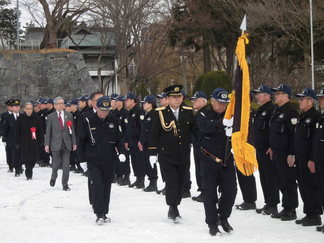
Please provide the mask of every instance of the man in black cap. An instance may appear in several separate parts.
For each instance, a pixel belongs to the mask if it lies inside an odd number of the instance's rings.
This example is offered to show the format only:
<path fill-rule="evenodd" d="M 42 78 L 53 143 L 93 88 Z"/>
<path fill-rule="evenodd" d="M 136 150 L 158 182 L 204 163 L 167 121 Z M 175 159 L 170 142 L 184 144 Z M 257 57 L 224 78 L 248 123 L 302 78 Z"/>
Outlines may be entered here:
<path fill-rule="evenodd" d="M 110 222 L 110 219 L 106 215 L 108 214 L 109 208 L 111 185 L 114 179 L 114 162 L 117 158 L 123 163 L 126 159 L 124 152 L 125 150 L 121 132 L 118 122 L 113 115 L 108 115 L 111 108 L 109 104 L 109 97 L 103 96 L 98 98 L 96 106 L 98 110 L 93 115 L 88 116 L 86 122 L 81 124 L 79 138 L 79 152 L 81 161 L 87 161 L 88 165 L 89 175 L 92 180 L 92 204 L 94 212 L 97 216 L 96 223 L 100 225 L 104 223 Z M 116 148 L 119 154 L 117 157 Z"/>
<path fill-rule="evenodd" d="M 12 101 L 11 98 L 9 101 L 8 99 L 5 103 L 7 110 L 7 111 L 1 114 L 0 121 L 0 137 L 3 137 L 4 132 L 5 124 L 6 121 L 8 116 L 12 114 L 10 103 L 11 105 Z M 13 165 L 11 161 L 11 159 L 10 152 L 6 144 L 6 142 L 3 142 L 5 147 L 6 156 L 6 160 L 9 167 L 8 172 L 13 172 Z"/>
<path fill-rule="evenodd" d="M 78 106 L 80 110 L 81 115 L 82 114 L 92 109 L 88 106 L 88 105 L 87 101 L 89 100 L 87 96 L 84 95 L 82 96 L 78 99 Z"/>
<path fill-rule="evenodd" d="M 320 187 L 316 173 L 314 159 L 313 142 L 315 134 L 316 124 L 321 114 L 316 110 L 314 105 L 317 98 L 314 89 L 305 88 L 300 94 L 296 94 L 301 112 L 298 123 L 297 122 L 295 133 L 295 153 L 296 163 L 298 170 L 298 183 L 300 194 L 304 204 L 304 213 L 307 215 L 301 219 L 296 220 L 296 224 L 300 224 L 303 226 L 310 226 L 321 225 L 321 220 L 320 216 L 323 212 L 320 194 Z"/>
<path fill-rule="evenodd" d="M 206 113 L 204 118 L 198 123 L 201 135 L 200 143 L 201 149 L 201 164 L 203 176 L 204 194 L 205 222 L 208 224 L 209 232 L 212 236 L 220 234 L 218 227 L 219 223 L 225 232 L 230 232 L 234 230 L 227 220 L 231 214 L 237 192 L 237 188 L 234 163 L 233 156 L 230 151 L 231 150 L 230 139 L 227 135 L 223 123 L 224 116 L 229 100 L 228 93 L 225 89 L 217 88 L 212 92 L 211 99 L 212 108 Z M 219 191 L 222 196 L 218 199 L 217 191 Z"/>
<path fill-rule="evenodd" d="M 292 106 L 290 102 L 291 92 L 290 88 L 285 84 L 281 84 L 276 88 L 271 89 L 275 92 L 275 102 L 277 105 L 270 119 L 270 147 L 272 151 L 272 159 L 275 163 L 277 168 L 277 182 L 282 195 L 282 205 L 283 209 L 281 212 L 271 215 L 272 218 L 277 218 L 283 221 L 290 221 L 296 219 L 296 209 L 298 206 L 297 179 L 297 171 L 295 161 L 295 147 L 294 145 L 295 129 L 298 119 L 299 114 Z"/>
<path fill-rule="evenodd" d="M 6 145 L 8 150 L 9 160 L 15 170 L 15 176 L 19 176 L 23 172 L 20 157 L 20 153 L 18 147 L 17 147 L 15 142 L 16 138 L 16 128 L 17 120 L 19 116 L 20 106 L 20 100 L 18 99 L 12 99 L 9 104 L 10 108 L 11 114 L 7 116 L 4 122 L 4 127 L 2 141 L 7 144 Z"/>
<path fill-rule="evenodd" d="M 193 144 L 193 150 L 195 165 L 195 170 L 196 180 L 200 194 L 197 196 L 192 197 L 193 200 L 199 202 L 203 202 L 204 198 L 204 194 L 202 182 L 201 161 L 200 163 L 201 157 L 201 153 L 200 148 L 201 150 L 200 141 L 201 135 L 199 131 L 199 136 L 196 140 L 194 136 L 192 136 Z M 202 91 L 198 91 L 189 99 L 192 101 L 193 107 L 195 114 L 195 118 L 199 129 L 199 123 L 206 117 L 205 113 L 208 112 L 207 101 L 207 95 Z"/>
<path fill-rule="evenodd" d="M 139 107 L 137 100 L 136 95 L 130 92 L 126 95 L 125 100 L 125 108 L 129 111 L 128 116 L 125 120 L 126 126 L 126 138 L 125 136 L 126 143 L 126 147 L 130 149 L 131 161 L 135 177 L 136 177 L 136 181 L 129 186 L 139 189 L 143 189 L 145 186 L 144 182 L 145 174 L 145 160 L 143 151 L 139 150 L 138 144 L 140 140 L 141 126 L 141 121 L 140 117 L 144 115 L 145 113 L 142 108 Z"/>
<path fill-rule="evenodd" d="M 110 103 L 116 103 L 114 104 L 115 108 L 112 111 L 112 113 L 116 118 L 119 122 L 122 132 L 124 141 L 125 134 L 126 132 L 126 125 L 125 120 L 127 120 L 128 114 L 128 112 L 126 108 L 125 110 L 124 104 L 125 98 L 121 95 L 119 95 L 115 98 L 113 98 L 114 100 L 115 101 Z M 123 186 L 129 186 L 130 184 L 130 177 L 129 179 L 130 173 L 130 168 L 129 151 L 127 150 L 125 151 L 126 161 L 122 163 L 121 164 L 119 160 L 115 162 L 118 164 L 119 170 L 120 171 L 116 171 L 117 180 L 116 181 L 118 185 Z"/>
<path fill-rule="evenodd" d="M 150 163 L 152 164 L 157 162 L 157 155 L 158 155 L 161 168 L 163 170 L 166 184 L 166 202 L 169 207 L 168 218 L 173 220 L 175 222 L 179 222 L 181 218 L 177 207 L 181 202 L 185 178 L 188 169 L 190 165 L 190 155 L 191 133 L 194 133 L 197 138 L 197 129 L 196 124 L 192 110 L 192 108 L 182 105 L 183 101 L 182 85 L 174 85 L 163 90 L 168 94 L 169 106 L 157 108 L 154 116 L 149 144 Z"/>
<path fill-rule="evenodd" d="M 317 121 L 316 121 L 313 147 L 314 155 L 315 169 L 315 173 L 318 179 L 320 190 L 321 201 L 322 205 L 322 209 L 324 209 L 324 85 L 323 87 L 321 87 L 320 93 L 316 95 L 318 97 L 321 114 Z M 316 230 L 324 233 L 324 224 L 323 226 L 318 226 Z"/>
<path fill-rule="evenodd" d="M 156 107 L 156 101 L 155 96 L 151 95 L 149 95 L 144 97 L 144 98 L 141 102 L 143 106 L 143 110 L 145 111 L 145 115 L 141 115 L 140 117 L 141 121 L 141 131 L 140 140 L 138 145 L 140 151 L 143 151 L 145 158 L 145 163 L 146 175 L 147 175 L 150 182 L 148 186 L 143 190 L 146 192 L 150 192 L 157 191 L 157 178 L 158 180 L 157 168 L 156 164 L 150 164 L 149 158 L 148 149 L 149 138 L 151 133 L 152 123 L 154 111 Z"/>
<path fill-rule="evenodd" d="M 255 95 L 257 102 L 260 106 L 256 112 L 253 119 L 254 139 L 257 159 L 259 167 L 259 172 L 261 185 L 264 197 L 265 204 L 263 208 L 256 209 L 256 213 L 261 213 L 266 215 L 277 214 L 277 205 L 280 201 L 279 196 L 279 188 L 277 185 L 276 175 L 277 176 L 275 163 L 272 160 L 272 153 L 269 142 L 269 123 L 270 119 L 275 107 L 271 100 L 272 91 L 270 87 L 266 85 L 261 85 L 258 89 L 252 91 Z"/>

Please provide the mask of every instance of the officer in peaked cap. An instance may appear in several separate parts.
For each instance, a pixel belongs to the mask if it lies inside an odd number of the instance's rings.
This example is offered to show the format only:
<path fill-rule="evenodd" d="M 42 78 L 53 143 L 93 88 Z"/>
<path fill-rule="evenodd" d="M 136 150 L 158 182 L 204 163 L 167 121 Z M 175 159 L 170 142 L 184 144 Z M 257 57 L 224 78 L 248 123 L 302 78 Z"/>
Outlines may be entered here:
<path fill-rule="evenodd" d="M 162 106 L 166 107 L 168 104 L 167 94 L 165 92 L 161 92 L 163 93 L 157 95 L 157 96 L 160 106 Z"/>
<path fill-rule="evenodd" d="M 116 160 L 116 165 L 117 163 L 116 170 L 116 181 L 118 185 L 123 186 L 129 186 L 130 184 L 130 178 L 129 180 L 130 172 L 130 171 L 129 150 L 128 152 L 127 150 L 125 154 L 126 158 L 126 161 L 122 163 L 118 160 Z M 122 131 L 123 137 L 124 139 L 124 135 L 126 132 L 126 125 L 125 121 L 128 117 L 128 113 L 127 109 L 125 109 L 124 105 L 125 97 L 121 95 L 118 95 L 115 99 L 114 97 L 115 102 L 114 107 L 115 107 L 112 111 L 112 113 L 116 118 L 119 122 Z"/>
<path fill-rule="evenodd" d="M 120 127 L 118 122 L 113 115 L 109 114 L 111 109 L 109 102 L 109 97 L 103 96 L 97 99 L 96 108 L 97 106 L 97 112 L 87 117 L 86 122 L 81 124 L 79 136 L 79 152 L 81 161 L 87 161 L 88 163 L 89 176 L 92 180 L 92 206 L 97 218 L 96 223 L 100 225 L 111 221 L 107 216 L 109 209 L 111 187 L 111 183 L 113 182 L 115 173 L 114 170 L 114 161 L 119 158 L 122 163 L 126 160 L 125 154 L 125 149 Z M 119 155 L 115 152 L 117 148 Z"/>
<path fill-rule="evenodd" d="M 265 205 L 261 208 L 256 209 L 256 212 L 261 214 L 269 215 L 277 213 L 277 205 L 280 201 L 279 196 L 279 189 L 276 185 L 276 167 L 275 163 L 271 160 L 271 151 L 269 141 L 269 125 L 270 119 L 275 107 L 271 100 L 271 96 L 273 92 L 269 86 L 265 85 L 261 85 L 258 89 L 252 91 L 256 98 L 257 102 L 260 106 L 257 110 L 254 115 L 253 122 L 253 129 L 255 144 L 256 151 L 256 155 L 259 167 L 260 182 L 261 182 Z"/>
<path fill-rule="evenodd" d="M 18 99 L 12 99 L 7 103 L 9 107 L 10 105 L 10 109 L 11 115 L 10 113 L 5 117 L 3 131 L 3 135 L 2 140 L 6 145 L 8 152 L 8 158 L 7 162 L 9 162 L 9 171 L 12 171 L 13 167 L 15 170 L 15 176 L 19 176 L 23 171 L 22 170 L 22 164 L 21 164 L 19 148 L 16 147 L 16 142 L 15 144 L 16 136 L 16 128 L 17 120 L 19 116 L 20 106 L 20 100 Z"/>
<path fill-rule="evenodd" d="M 228 92 L 224 89 L 218 88 L 212 92 L 211 99 L 211 103 L 212 109 L 205 112 L 203 117 L 199 123 L 198 123 L 201 135 L 200 141 L 201 151 L 201 163 L 203 178 L 203 184 L 205 189 L 204 204 L 206 218 L 205 221 L 208 225 L 210 234 L 215 235 L 220 234 L 218 227 L 218 221 L 226 233 L 234 230 L 228 222 L 234 203 L 237 191 L 234 162 L 232 154 L 230 152 L 230 138 L 227 137 L 225 133 L 225 127 L 223 124 L 223 120 L 227 105 L 229 102 Z M 221 197 L 218 199 L 217 191 L 221 191 Z"/>
<path fill-rule="evenodd" d="M 144 181 L 145 173 L 145 160 L 143 151 L 140 151 L 138 145 L 140 139 L 141 129 L 141 121 L 140 117 L 145 114 L 144 110 L 138 105 L 137 96 L 133 93 L 129 92 L 125 97 L 125 108 L 129 110 L 128 116 L 125 120 L 126 126 L 126 134 L 125 138 L 126 142 L 126 146 L 130 149 L 131 161 L 135 177 L 136 177 L 136 181 L 129 186 L 134 187 L 138 189 L 145 187 Z"/>
<path fill-rule="evenodd" d="M 146 192 L 150 192 L 157 191 L 157 178 L 158 180 L 157 168 L 156 164 L 150 164 L 148 150 L 149 137 L 150 137 L 152 125 L 153 115 L 155 111 L 156 105 L 156 100 L 155 96 L 151 95 L 149 95 L 144 97 L 144 99 L 140 102 L 142 103 L 145 114 L 140 116 L 141 122 L 141 133 L 140 138 L 139 149 L 144 152 L 145 159 L 145 163 L 146 175 L 147 175 L 150 182 L 150 184 L 143 190 Z"/>
<path fill-rule="evenodd" d="M 317 121 L 316 120 L 315 130 L 314 141 L 313 145 L 315 168 L 315 173 L 318 178 L 319 185 L 320 189 L 320 193 L 322 201 L 322 208 L 324 208 L 324 141 L 324 90 L 324 86 L 322 86 L 319 93 L 317 96 L 319 103 L 321 114 Z M 317 227 L 317 231 L 320 231 L 324 233 L 324 225 Z"/>
<path fill-rule="evenodd" d="M 6 120 L 7 122 L 7 117 L 11 115 L 12 113 L 10 104 L 12 103 L 12 99 L 10 99 L 5 102 L 5 105 L 7 109 L 7 111 L 1 114 L 0 119 L 0 136 L 3 137 L 5 125 Z M 6 142 L 2 142 L 4 143 L 5 147 L 6 155 L 6 160 L 9 167 L 8 173 L 9 172 L 13 172 L 13 165 L 11 161 L 10 151 L 9 150 L 6 144 Z M 3 141 L 3 139 L 1 140 Z"/>
<path fill-rule="evenodd" d="M 295 135 L 295 156 L 298 173 L 298 183 L 299 189 L 304 206 L 304 212 L 306 216 L 296 221 L 296 223 L 305 226 L 310 226 L 321 225 L 321 220 L 320 215 L 323 213 L 320 193 L 321 191 L 320 185 L 318 182 L 318 177 L 316 173 L 314 158 L 314 152 L 313 148 L 316 124 L 320 118 L 320 113 L 315 108 L 315 101 L 317 98 L 315 91 L 309 88 L 305 88 L 301 93 L 296 94 L 301 112 L 296 126 Z"/>
<path fill-rule="evenodd" d="M 174 85 L 166 88 L 163 92 L 167 93 L 169 104 L 167 107 L 158 107 L 154 116 L 149 144 L 150 163 L 153 164 L 157 162 L 157 154 L 159 157 L 159 161 L 161 168 L 164 172 L 166 188 L 166 202 L 169 207 L 168 218 L 173 220 L 174 222 L 178 222 L 181 218 L 178 208 L 182 198 L 184 184 L 186 175 L 190 165 L 190 154 L 191 134 L 194 133 L 196 137 L 198 137 L 196 123 L 191 107 L 183 106 L 183 100 L 182 85 Z"/>
<path fill-rule="evenodd" d="M 272 159 L 276 165 L 277 170 L 276 172 L 276 176 L 280 190 L 282 194 L 282 204 L 283 210 L 278 213 L 272 214 L 271 217 L 280 219 L 283 221 L 290 221 L 296 219 L 296 209 L 298 205 L 297 181 L 297 170 L 295 162 L 295 143 L 294 145 L 295 129 L 299 115 L 297 111 L 292 106 L 290 102 L 291 90 L 286 84 L 281 84 L 276 88 L 272 88 L 275 98 L 276 107 L 270 119 L 270 134 L 269 138 L 271 151 L 272 155 Z"/>
<path fill-rule="evenodd" d="M 202 177 L 201 166 L 200 143 L 199 139 L 201 135 L 199 130 L 199 138 L 197 139 L 196 140 L 193 136 L 193 149 L 195 165 L 195 170 L 196 180 L 200 194 L 197 196 L 192 197 L 193 200 L 199 202 L 203 202 L 204 198 L 204 192 L 202 182 Z M 198 125 L 203 118 L 204 120 L 205 114 L 208 110 L 207 103 L 207 95 L 202 91 L 196 91 L 192 97 L 190 97 L 190 99 L 193 105 L 193 107 L 195 114 L 195 118 Z"/>

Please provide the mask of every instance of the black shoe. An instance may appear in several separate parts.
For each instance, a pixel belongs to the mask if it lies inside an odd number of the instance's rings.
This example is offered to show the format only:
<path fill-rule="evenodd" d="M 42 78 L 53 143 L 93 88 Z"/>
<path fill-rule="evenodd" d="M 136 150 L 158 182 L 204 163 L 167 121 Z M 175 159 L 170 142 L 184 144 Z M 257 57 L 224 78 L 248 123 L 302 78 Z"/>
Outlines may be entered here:
<path fill-rule="evenodd" d="M 103 216 L 104 222 L 105 223 L 110 223 L 111 221 L 111 219 L 105 215 Z"/>
<path fill-rule="evenodd" d="M 165 192 L 165 188 L 162 189 L 157 191 L 156 193 L 159 194 L 165 195 L 166 191 Z"/>
<path fill-rule="evenodd" d="M 324 225 L 320 226 L 318 226 L 316 227 L 316 231 L 321 232 L 323 232 L 324 234 Z"/>
<path fill-rule="evenodd" d="M 314 226 L 321 225 L 322 223 L 321 219 L 319 215 L 313 215 L 311 216 L 307 216 L 309 217 L 305 216 L 307 217 L 303 220 L 302 221 L 302 226 Z"/>
<path fill-rule="evenodd" d="M 121 186 L 127 186 L 128 185 L 129 186 L 130 185 L 130 181 L 129 176 L 125 176 L 119 184 Z"/>
<path fill-rule="evenodd" d="M 256 208 L 256 213 L 260 214 L 263 213 L 266 208 L 270 206 L 267 205 L 265 205 L 261 208 Z"/>
<path fill-rule="evenodd" d="M 177 223 L 181 221 L 181 217 L 178 210 L 177 206 L 173 205 L 170 205 L 169 208 L 168 214 L 168 218 L 174 221 L 174 223 Z"/>
<path fill-rule="evenodd" d="M 11 169 L 10 167 L 7 172 L 10 173 L 14 172 L 13 171 L 12 167 Z"/>
<path fill-rule="evenodd" d="M 282 211 L 275 213 L 271 214 L 272 219 L 273 218 L 280 219 L 283 215 L 287 213 L 288 210 L 284 209 Z"/>
<path fill-rule="evenodd" d="M 228 233 L 232 231 L 233 231 L 233 229 L 231 225 L 229 223 L 227 219 L 224 219 L 220 218 L 219 221 L 219 223 L 222 227 L 224 231 Z"/>
<path fill-rule="evenodd" d="M 133 187 L 137 189 L 141 189 L 145 187 L 144 182 L 144 177 L 137 177 L 136 181 L 130 185 L 129 186 L 129 187 Z"/>
<path fill-rule="evenodd" d="M 306 216 L 300 219 L 297 219 L 295 222 L 295 223 L 300 225 L 301 224 L 305 221 L 303 220 L 305 220 L 309 217 L 307 214 Z"/>
<path fill-rule="evenodd" d="M 208 225 L 209 229 L 209 234 L 213 236 L 220 235 L 221 235 L 221 234 L 220 230 L 219 230 L 217 225 Z"/>
<path fill-rule="evenodd" d="M 76 172 L 77 169 L 75 165 L 71 165 L 70 168 L 71 173 L 72 172 Z"/>
<path fill-rule="evenodd" d="M 80 167 L 81 168 L 77 168 L 75 171 L 75 173 L 79 174 L 83 174 L 84 172 L 84 170 Z"/>
<path fill-rule="evenodd" d="M 273 206 L 268 206 L 264 209 L 262 213 L 265 215 L 274 215 L 278 214 L 278 212 L 277 205 Z"/>
<path fill-rule="evenodd" d="M 96 222 L 97 225 L 103 225 L 105 222 L 104 215 L 102 214 L 96 214 L 97 218 L 95 222 Z"/>
<path fill-rule="evenodd" d="M 204 202 L 204 195 L 205 194 L 201 193 L 197 196 L 192 197 L 192 200 L 199 202 Z"/>
<path fill-rule="evenodd" d="M 55 186 L 55 180 L 51 179 L 50 182 L 50 186 L 53 187 Z"/>
<path fill-rule="evenodd" d="M 33 179 L 30 177 L 25 178 L 28 180 L 26 181 L 31 180 Z"/>
<path fill-rule="evenodd" d="M 248 210 L 252 210 L 256 209 L 256 205 L 255 202 L 250 203 L 248 202 L 244 202 L 238 205 L 236 205 L 236 208 L 239 210 L 244 210 L 242 211 Z"/>
<path fill-rule="evenodd" d="M 116 182 L 119 186 L 120 184 L 123 179 L 123 178 L 124 177 L 120 176 L 116 178 Z"/>
<path fill-rule="evenodd" d="M 182 198 L 191 198 L 191 194 L 190 191 L 184 191 L 182 194 Z"/>
<path fill-rule="evenodd" d="M 15 177 L 19 177 L 20 175 L 20 173 L 19 172 L 15 172 Z"/>
<path fill-rule="evenodd" d="M 151 179 L 153 180 L 150 180 L 149 186 L 148 186 L 143 190 L 146 192 L 153 192 L 155 191 L 156 193 L 157 189 L 157 180 L 155 179 Z"/>
<path fill-rule="evenodd" d="M 281 221 L 291 221 L 296 219 L 297 217 L 295 210 L 287 210 L 285 214 L 284 214 L 280 217 Z"/>
<path fill-rule="evenodd" d="M 66 184 L 64 187 L 63 185 L 63 190 L 66 191 L 71 191 L 71 190 Z"/>

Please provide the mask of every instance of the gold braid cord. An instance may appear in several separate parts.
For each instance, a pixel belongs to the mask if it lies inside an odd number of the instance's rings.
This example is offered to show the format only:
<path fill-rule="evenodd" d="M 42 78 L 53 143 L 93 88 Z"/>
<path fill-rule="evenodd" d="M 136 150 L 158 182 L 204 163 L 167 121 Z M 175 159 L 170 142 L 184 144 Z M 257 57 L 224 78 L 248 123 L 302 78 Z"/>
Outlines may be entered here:
<path fill-rule="evenodd" d="M 239 65 L 242 71 L 242 98 L 241 105 L 242 103 L 241 112 L 241 118 L 240 131 L 233 132 L 231 142 L 232 140 L 232 147 L 235 161 L 237 169 L 245 175 L 247 176 L 252 175 L 258 166 L 255 149 L 252 145 L 247 142 L 248 136 L 250 113 L 250 84 L 248 64 L 247 65 L 245 50 L 245 46 L 249 41 L 246 34 L 242 34 L 242 36 L 238 40 L 236 50 L 236 54 L 238 59 Z M 231 100 L 226 111 L 225 118 L 230 119 L 233 115 L 235 121 L 235 113 L 234 109 L 235 105 L 235 92 L 231 96 Z"/>
<path fill-rule="evenodd" d="M 159 115 L 162 128 L 166 131 L 168 132 L 172 130 L 173 128 L 174 136 L 178 136 L 176 124 L 174 120 L 169 123 L 171 124 L 167 125 L 165 124 L 164 117 L 162 111 L 159 111 Z"/>

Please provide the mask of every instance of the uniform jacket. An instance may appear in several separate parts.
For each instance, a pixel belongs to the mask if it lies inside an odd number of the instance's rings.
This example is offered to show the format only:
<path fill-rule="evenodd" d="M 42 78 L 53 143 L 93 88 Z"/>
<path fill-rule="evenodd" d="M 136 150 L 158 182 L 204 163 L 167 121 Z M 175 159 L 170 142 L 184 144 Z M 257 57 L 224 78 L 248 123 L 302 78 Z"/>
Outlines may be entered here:
<path fill-rule="evenodd" d="M 313 158 L 315 163 L 324 163 L 324 113 L 322 113 L 318 118 L 315 125 L 315 133 L 313 137 Z"/>
<path fill-rule="evenodd" d="M 46 129 L 45 142 L 44 146 L 50 146 L 51 151 L 60 151 L 63 141 L 67 149 L 71 151 L 73 145 L 76 145 L 76 139 L 74 127 L 72 114 L 64 111 L 62 111 L 62 116 L 64 116 L 64 125 L 63 129 L 61 129 L 58 117 L 57 112 L 55 111 L 48 116 Z M 70 134 L 67 124 L 68 121 L 72 122 L 71 123 L 72 134 Z"/>
<path fill-rule="evenodd" d="M 4 122 L 3 136 L 2 141 L 7 143 L 7 146 L 15 146 L 16 132 L 16 125 L 17 121 L 15 118 L 13 113 L 6 115 Z"/>
<path fill-rule="evenodd" d="M 42 127 L 41 121 L 38 115 L 32 112 L 32 115 L 28 117 L 25 113 L 18 117 L 16 127 L 16 143 L 20 148 L 21 160 L 24 162 L 28 161 L 29 162 L 37 162 L 39 159 L 39 151 L 40 145 L 44 143 L 44 135 Z M 33 139 L 31 129 L 33 126 L 36 130 L 35 134 L 37 139 Z"/>
<path fill-rule="evenodd" d="M 191 134 L 193 133 L 196 138 L 198 137 L 198 131 L 196 123 L 193 112 L 191 107 L 184 106 L 180 106 L 179 111 L 179 117 L 177 121 L 170 107 L 170 106 L 157 108 L 154 115 L 148 149 L 150 155 L 158 155 L 159 163 L 164 163 L 184 165 L 185 164 L 190 163 L 190 154 Z M 176 126 L 175 129 L 166 129 L 162 126 L 171 126 L 169 125 L 174 122 Z M 163 122 L 160 117 L 158 113 L 162 113 L 163 117 Z"/>
<path fill-rule="evenodd" d="M 140 138 L 141 128 L 141 123 L 140 116 L 144 115 L 145 113 L 143 109 L 138 106 L 140 105 L 136 105 L 131 109 L 129 110 L 128 117 L 124 119 L 126 126 L 126 134 L 125 138 L 126 142 L 135 142 L 137 145 L 137 140 L 138 142 Z"/>
<path fill-rule="evenodd" d="M 252 123 L 253 123 L 254 134 L 255 148 L 259 150 L 268 150 L 270 147 L 269 139 L 269 135 L 270 119 L 272 115 L 275 108 L 275 105 L 270 101 L 259 107 L 255 114 L 254 114 Z"/>
<path fill-rule="evenodd" d="M 289 155 L 295 155 L 294 142 L 295 125 L 297 124 L 299 113 L 292 107 L 290 102 L 287 103 L 280 107 L 278 105 L 275 109 L 270 120 L 270 146 L 273 151 L 284 151 L 289 153 Z"/>
<path fill-rule="evenodd" d="M 11 114 L 7 111 L 7 112 L 2 113 L 0 116 L 0 137 L 3 136 L 4 131 L 5 121 L 7 116 Z"/>
<path fill-rule="evenodd" d="M 141 130 L 140 141 L 143 146 L 148 146 L 149 142 L 150 133 L 151 133 L 152 124 L 153 116 L 155 111 L 152 109 L 151 111 L 146 113 L 145 115 L 141 115 L 140 117 L 141 121 Z"/>

